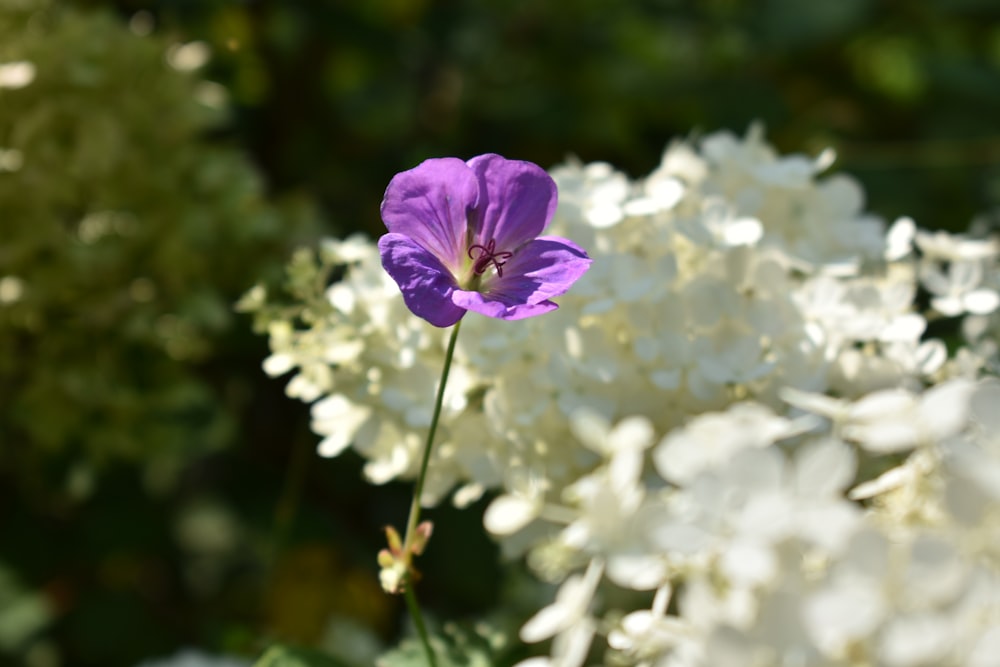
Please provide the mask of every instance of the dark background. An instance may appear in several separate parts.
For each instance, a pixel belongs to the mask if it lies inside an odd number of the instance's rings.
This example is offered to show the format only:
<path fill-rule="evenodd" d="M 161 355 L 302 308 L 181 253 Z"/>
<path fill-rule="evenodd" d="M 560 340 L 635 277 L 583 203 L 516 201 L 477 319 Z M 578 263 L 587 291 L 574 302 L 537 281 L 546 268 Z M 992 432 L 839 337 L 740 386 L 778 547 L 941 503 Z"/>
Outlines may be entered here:
<path fill-rule="evenodd" d="M 275 190 L 302 189 L 319 199 L 334 226 L 380 233 L 374 207 L 389 176 L 430 156 L 500 152 L 551 166 L 574 154 L 585 160 L 607 160 L 636 178 L 653 169 L 670 138 L 726 128 L 741 134 L 753 120 L 763 121 L 770 139 L 783 152 L 816 152 L 830 145 L 839 151 L 838 167 L 859 176 L 870 194 L 872 209 L 885 216 L 912 215 L 925 226 L 964 229 L 970 217 L 994 207 L 1000 197 L 997 167 L 1000 149 L 996 120 L 1000 105 L 1000 7 L 989 0 L 848 0 L 810 4 L 789 0 L 632 0 L 581 0 L 570 5 L 552 0 L 480 0 L 260 1 L 116 2 L 121 12 L 152 11 L 160 29 L 180 38 L 207 40 L 216 55 L 207 74 L 230 87 L 238 112 L 228 137 L 248 150 Z"/>
<path fill-rule="evenodd" d="M 0 632 L 0 664 L 125 666 L 188 645 L 252 655 L 273 638 L 316 646 L 331 613 L 354 617 L 391 642 L 400 628 L 400 605 L 379 592 L 374 561 L 384 523 L 404 523 L 409 486 L 369 487 L 352 453 L 330 462 L 315 457 L 307 407 L 283 396 L 283 380 L 269 380 L 260 370 L 267 343 L 231 305 L 259 279 L 276 285 L 294 246 L 357 230 L 379 235 L 378 203 L 390 177 L 427 157 L 495 152 L 551 166 L 571 155 L 610 162 L 636 178 L 653 169 L 670 139 L 764 122 L 769 140 L 784 153 L 837 149 L 837 167 L 861 179 L 871 210 L 887 219 L 911 214 L 922 227 L 964 230 L 974 215 L 992 216 L 1000 199 L 1000 6 L 989 0 L 706 0 L 701 2 L 594 0 L 404 0 L 39 2 L 0 4 L 0 62 L 27 59 L 38 62 L 38 81 L 21 91 L 0 91 L 0 147 L 24 145 L 25 167 L 0 176 L 0 276 L 21 276 L 27 286 L 22 299 L 0 307 Z M 449 619 L 480 613 L 496 605 L 501 579 L 495 552 L 480 528 L 482 504 L 461 512 L 441 508 L 420 594 L 431 611 Z M 231 108 L 207 117 L 190 104 L 199 79 L 169 71 L 161 55 L 167 43 L 206 41 L 214 56 L 199 74 L 228 88 Z M 101 210 L 127 211 L 133 231 L 81 242 L 80 218 Z"/>

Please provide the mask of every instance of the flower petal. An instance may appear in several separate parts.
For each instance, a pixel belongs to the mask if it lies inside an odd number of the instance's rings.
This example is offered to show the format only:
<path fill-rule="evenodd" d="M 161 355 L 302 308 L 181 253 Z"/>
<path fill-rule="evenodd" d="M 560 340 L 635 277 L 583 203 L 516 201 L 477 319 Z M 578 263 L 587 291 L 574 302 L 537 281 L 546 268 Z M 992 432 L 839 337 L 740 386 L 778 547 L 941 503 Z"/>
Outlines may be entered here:
<path fill-rule="evenodd" d="M 490 317 L 506 320 L 517 320 L 548 313 L 558 308 L 557 303 L 550 301 L 544 301 L 534 304 L 527 304 L 515 302 L 502 296 L 487 295 L 477 292 L 461 290 L 455 290 L 452 295 L 452 302 L 462 308 Z"/>
<path fill-rule="evenodd" d="M 477 233 L 475 242 L 485 245 L 494 238 L 498 250 L 512 251 L 539 235 L 549 223 L 555 211 L 558 198 L 557 187 L 552 178 L 538 165 L 526 161 L 508 160 L 496 154 L 487 154 L 472 158 L 467 164 L 479 179 L 480 193 L 474 224 Z"/>
<path fill-rule="evenodd" d="M 407 307 L 416 315 L 439 327 L 447 327 L 457 322 L 466 311 L 452 302 L 452 295 L 456 286 L 454 278 L 437 257 L 408 236 L 396 233 L 389 233 L 381 237 L 378 244 L 381 253 L 382 265 L 399 286 Z"/>
<path fill-rule="evenodd" d="M 515 320 L 542 314 L 556 309 L 557 305 L 547 299 L 563 294 L 589 267 L 591 260 L 583 250 L 568 240 L 556 237 L 542 237 L 526 243 L 504 267 L 503 278 L 494 275 L 484 280 L 481 293 L 456 289 L 451 296 L 452 302 L 457 306 L 499 319 Z"/>
<path fill-rule="evenodd" d="M 486 280 L 484 286 L 488 292 L 511 295 L 527 303 L 533 303 L 565 293 L 588 269 L 592 261 L 584 250 L 570 240 L 559 237 L 540 237 L 528 243 L 505 264 L 503 277 L 492 276 Z"/>
<path fill-rule="evenodd" d="M 459 158 L 437 158 L 427 160 L 414 168 L 397 174 L 388 185 L 381 206 L 381 216 L 389 232 L 407 236 L 432 253 L 452 272 L 458 271 L 465 260 L 469 211 L 479 202 L 479 182 L 475 173 Z"/>

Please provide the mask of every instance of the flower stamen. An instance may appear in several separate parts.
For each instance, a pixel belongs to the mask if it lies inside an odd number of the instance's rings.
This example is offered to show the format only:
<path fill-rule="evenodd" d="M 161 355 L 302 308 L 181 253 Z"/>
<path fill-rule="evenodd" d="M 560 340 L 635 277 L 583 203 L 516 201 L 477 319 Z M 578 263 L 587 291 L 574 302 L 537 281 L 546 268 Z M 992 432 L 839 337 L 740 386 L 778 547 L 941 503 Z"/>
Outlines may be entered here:
<path fill-rule="evenodd" d="M 502 277 L 502 267 L 508 259 L 512 257 L 513 253 L 506 251 L 495 251 L 496 246 L 495 239 L 490 239 L 486 245 L 476 244 L 471 245 L 468 250 L 468 254 L 469 258 L 475 260 L 473 268 L 474 273 L 481 274 L 492 264 L 496 269 L 498 277 Z M 473 255 L 473 250 L 479 250 L 478 256 Z"/>

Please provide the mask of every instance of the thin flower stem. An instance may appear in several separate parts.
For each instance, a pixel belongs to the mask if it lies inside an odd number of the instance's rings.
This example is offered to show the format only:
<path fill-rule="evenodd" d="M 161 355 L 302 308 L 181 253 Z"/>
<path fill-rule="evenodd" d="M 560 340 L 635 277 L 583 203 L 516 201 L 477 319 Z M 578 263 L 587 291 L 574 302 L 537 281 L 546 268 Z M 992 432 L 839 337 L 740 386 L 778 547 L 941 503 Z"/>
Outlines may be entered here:
<path fill-rule="evenodd" d="M 460 319 L 453 328 L 446 352 L 440 381 L 435 402 L 432 419 L 423 452 L 420 470 L 416 482 L 403 544 L 403 552 L 409 560 L 412 556 L 411 548 L 419 522 L 421 506 L 420 502 L 435 436 L 443 403 L 444 394 L 461 323 Z M 407 581 L 404 586 L 404 595 L 425 651 L 429 667 L 436 667 L 436 660 L 426 630 L 421 611 L 416 599 L 412 581 Z"/>
<path fill-rule="evenodd" d="M 426 655 L 429 667 L 437 667 L 436 657 L 430 644 L 429 638 L 415 594 L 413 590 L 412 586 L 407 586 L 404 592 L 404 596 L 414 622 Z"/>
<path fill-rule="evenodd" d="M 417 478 L 411 503 L 408 521 L 403 544 L 404 553 L 408 553 L 419 522 L 421 506 L 420 502 L 437 427 L 443 403 L 443 399 L 461 323 L 460 319 L 453 327 L 447 349 L 431 422 L 423 452 L 420 470 Z"/>

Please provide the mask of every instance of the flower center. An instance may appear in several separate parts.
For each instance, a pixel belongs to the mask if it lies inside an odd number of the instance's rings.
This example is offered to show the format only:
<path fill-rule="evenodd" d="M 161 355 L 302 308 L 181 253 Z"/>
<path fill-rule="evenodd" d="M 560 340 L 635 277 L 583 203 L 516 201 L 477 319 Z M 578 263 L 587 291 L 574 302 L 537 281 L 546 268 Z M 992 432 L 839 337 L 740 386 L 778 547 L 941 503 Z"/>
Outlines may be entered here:
<path fill-rule="evenodd" d="M 470 246 L 468 250 L 468 255 L 470 259 L 474 260 L 473 270 L 475 274 L 480 275 L 492 264 L 495 268 L 498 276 L 502 278 L 502 267 L 514 254 L 506 251 L 496 251 L 495 239 L 490 239 L 486 245 L 476 244 Z"/>

